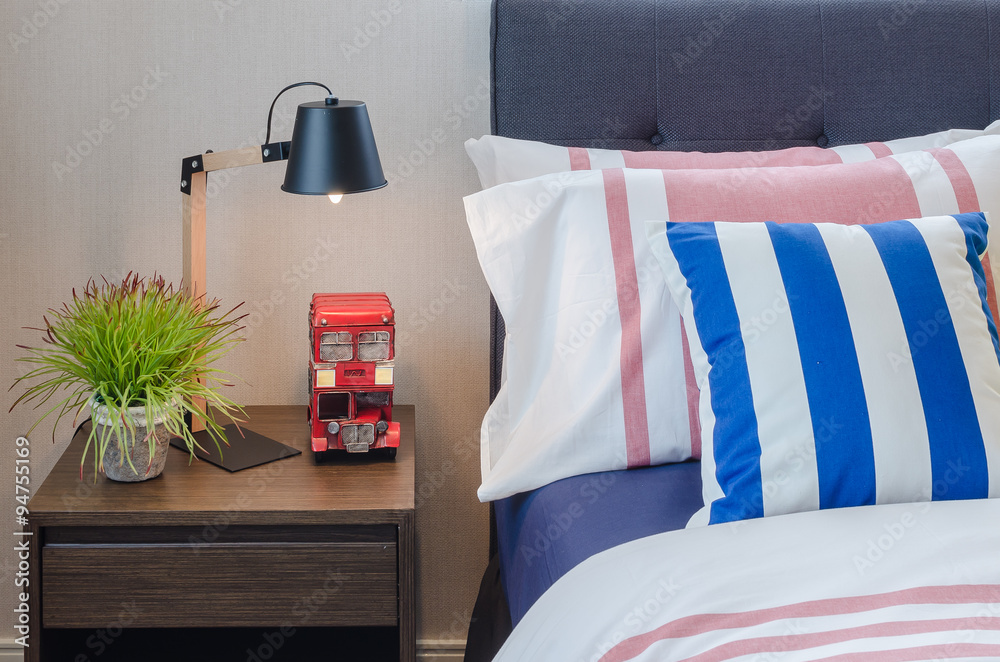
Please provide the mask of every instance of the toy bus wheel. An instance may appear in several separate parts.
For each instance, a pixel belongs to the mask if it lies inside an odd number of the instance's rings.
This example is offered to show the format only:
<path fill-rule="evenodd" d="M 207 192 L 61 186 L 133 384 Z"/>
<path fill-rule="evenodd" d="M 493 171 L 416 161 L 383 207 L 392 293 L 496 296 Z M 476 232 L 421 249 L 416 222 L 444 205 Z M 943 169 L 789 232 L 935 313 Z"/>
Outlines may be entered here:
<path fill-rule="evenodd" d="M 325 451 L 313 451 L 313 461 L 317 464 L 323 464 L 337 457 L 337 450 L 327 450 Z"/>
<path fill-rule="evenodd" d="M 397 452 L 397 447 L 387 447 L 380 450 L 384 456 L 390 459 L 395 459 Z"/>

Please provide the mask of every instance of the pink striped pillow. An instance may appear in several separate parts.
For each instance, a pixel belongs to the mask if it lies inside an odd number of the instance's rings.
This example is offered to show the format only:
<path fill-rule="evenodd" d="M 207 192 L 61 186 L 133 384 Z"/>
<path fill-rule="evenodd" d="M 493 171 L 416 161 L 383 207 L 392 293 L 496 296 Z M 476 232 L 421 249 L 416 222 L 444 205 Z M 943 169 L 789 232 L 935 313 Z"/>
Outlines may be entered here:
<path fill-rule="evenodd" d="M 825 165 L 866 161 L 891 155 L 946 146 L 956 142 L 986 135 L 1000 135 L 1000 120 L 981 130 L 956 129 L 910 138 L 828 148 L 812 147 L 796 147 L 771 151 L 707 153 L 697 152 L 653 151 L 637 152 L 560 146 L 488 135 L 478 139 L 470 139 L 465 144 L 467 152 L 476 166 L 484 188 L 561 171 L 619 168 L 654 169 L 711 169 Z"/>
<path fill-rule="evenodd" d="M 988 136 L 955 143 L 949 148 L 903 154 L 861 163 L 793 168 L 766 168 L 735 170 L 610 170 L 554 174 L 495 187 L 465 198 L 467 217 L 483 271 L 506 322 L 505 382 L 484 420 L 482 430 L 482 483 L 478 496 L 485 501 L 512 495 L 573 475 L 678 461 L 701 454 L 693 375 L 686 364 L 679 313 L 671 298 L 645 236 L 645 221 L 756 221 L 865 223 L 976 211 L 1000 212 L 1000 136 Z M 996 311 L 995 290 L 990 288 L 990 303 Z"/>

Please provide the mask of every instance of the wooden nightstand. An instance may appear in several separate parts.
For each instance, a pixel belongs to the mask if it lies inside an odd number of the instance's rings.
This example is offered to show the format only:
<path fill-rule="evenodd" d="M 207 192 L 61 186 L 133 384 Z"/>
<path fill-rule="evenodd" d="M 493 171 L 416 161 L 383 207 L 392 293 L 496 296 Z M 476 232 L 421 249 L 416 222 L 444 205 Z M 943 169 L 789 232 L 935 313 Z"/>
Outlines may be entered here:
<path fill-rule="evenodd" d="M 162 476 L 140 484 L 117 484 L 100 477 L 94 485 L 91 464 L 80 482 L 79 464 L 85 433 L 78 434 L 29 503 L 32 537 L 30 608 L 32 627 L 26 660 L 68 660 L 157 659 L 270 660 L 352 659 L 355 649 L 366 659 L 415 660 L 414 569 L 414 407 L 396 406 L 392 416 L 401 423 L 402 439 L 396 459 L 355 455 L 338 462 L 315 465 L 309 446 L 305 407 L 291 406 L 248 407 L 249 428 L 303 451 L 301 455 L 234 473 L 197 460 L 189 467 L 187 454 L 172 447 Z"/>

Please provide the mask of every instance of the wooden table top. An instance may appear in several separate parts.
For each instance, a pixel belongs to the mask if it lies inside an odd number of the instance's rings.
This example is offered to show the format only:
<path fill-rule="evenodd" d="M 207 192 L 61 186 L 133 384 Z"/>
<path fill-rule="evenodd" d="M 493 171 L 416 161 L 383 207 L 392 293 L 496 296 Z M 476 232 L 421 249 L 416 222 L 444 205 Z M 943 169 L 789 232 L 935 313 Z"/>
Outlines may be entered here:
<path fill-rule="evenodd" d="M 313 525 L 382 523 L 395 520 L 414 510 L 414 407 L 410 405 L 394 406 L 393 419 L 401 423 L 401 443 L 395 460 L 364 453 L 316 465 L 310 448 L 306 406 L 247 406 L 247 428 L 300 450 L 303 454 L 232 473 L 197 458 L 189 464 L 189 454 L 171 446 L 165 469 L 159 477 L 139 483 L 117 483 L 99 475 L 95 483 L 91 456 L 80 480 L 80 460 L 88 427 L 78 433 L 29 503 L 29 517 L 35 526 L 114 525 L 203 525 L 214 522 L 229 524 L 288 524 Z"/>

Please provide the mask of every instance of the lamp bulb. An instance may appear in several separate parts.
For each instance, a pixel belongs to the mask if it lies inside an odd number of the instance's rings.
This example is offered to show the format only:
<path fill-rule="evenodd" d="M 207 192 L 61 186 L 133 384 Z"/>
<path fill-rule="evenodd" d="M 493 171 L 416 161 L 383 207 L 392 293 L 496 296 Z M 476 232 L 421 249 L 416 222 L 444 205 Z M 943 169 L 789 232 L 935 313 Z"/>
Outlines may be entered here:
<path fill-rule="evenodd" d="M 335 204 L 339 203 L 342 199 L 343 198 L 343 194 L 331 194 L 328 196 L 331 202 Z"/>

